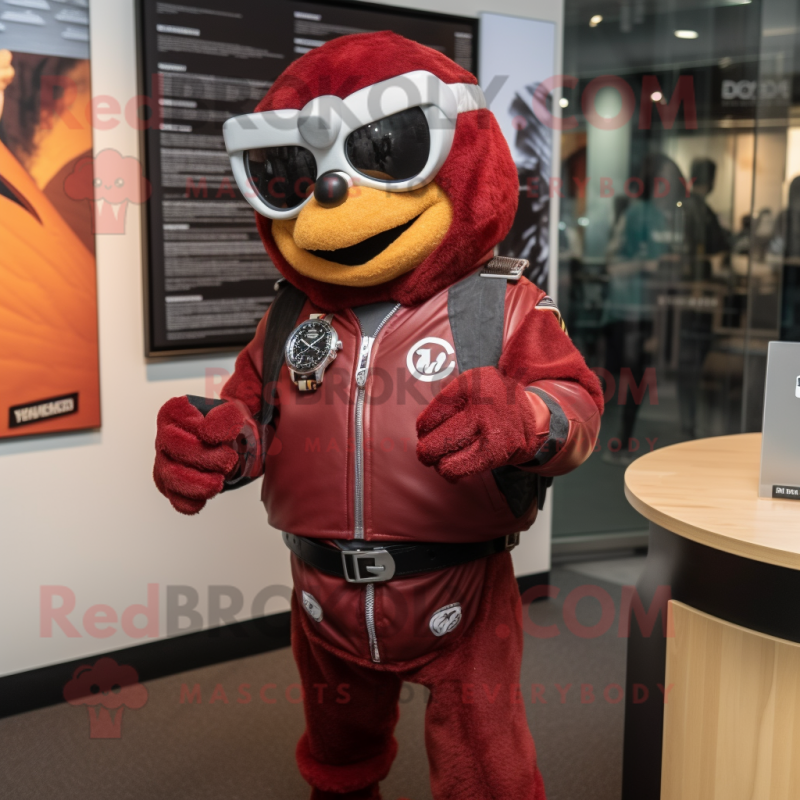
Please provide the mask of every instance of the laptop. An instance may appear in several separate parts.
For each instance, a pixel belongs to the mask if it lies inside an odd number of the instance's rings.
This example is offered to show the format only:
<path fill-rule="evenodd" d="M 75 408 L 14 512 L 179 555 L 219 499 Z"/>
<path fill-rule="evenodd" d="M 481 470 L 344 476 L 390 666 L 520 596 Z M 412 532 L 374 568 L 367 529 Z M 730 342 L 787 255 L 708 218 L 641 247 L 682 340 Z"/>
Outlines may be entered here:
<path fill-rule="evenodd" d="M 769 342 L 766 378 L 759 496 L 779 499 L 800 500 L 800 342 L 776 342 Z"/>

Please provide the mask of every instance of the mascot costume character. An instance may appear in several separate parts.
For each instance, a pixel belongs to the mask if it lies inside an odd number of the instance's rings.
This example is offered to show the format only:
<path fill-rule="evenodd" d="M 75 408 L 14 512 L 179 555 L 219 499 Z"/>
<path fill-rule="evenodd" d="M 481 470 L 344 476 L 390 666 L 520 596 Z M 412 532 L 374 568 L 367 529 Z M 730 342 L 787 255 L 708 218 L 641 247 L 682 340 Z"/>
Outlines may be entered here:
<path fill-rule="evenodd" d="M 518 686 L 523 645 L 521 602 L 509 552 L 533 522 L 549 480 L 582 464 L 595 447 L 602 410 L 602 388 L 566 334 L 552 300 L 520 274 L 526 262 L 492 256 L 513 222 L 518 196 L 517 172 L 507 145 L 474 77 L 444 55 L 389 32 L 343 36 L 299 58 L 278 78 L 254 113 L 228 120 L 223 131 L 237 185 L 254 208 L 265 248 L 283 276 L 271 305 L 217 401 L 188 396 L 169 400 L 159 412 L 154 477 L 158 488 L 179 512 L 195 515 L 210 498 L 263 476 L 262 498 L 270 520 L 290 550 L 293 576 L 292 647 L 306 693 L 306 729 L 296 749 L 297 763 L 316 800 L 376 798 L 398 749 L 393 735 L 403 680 L 429 688 L 425 733 L 433 795 L 438 800 L 541 800 L 546 797 Z M 317 698 L 317 685 L 345 688 Z"/>

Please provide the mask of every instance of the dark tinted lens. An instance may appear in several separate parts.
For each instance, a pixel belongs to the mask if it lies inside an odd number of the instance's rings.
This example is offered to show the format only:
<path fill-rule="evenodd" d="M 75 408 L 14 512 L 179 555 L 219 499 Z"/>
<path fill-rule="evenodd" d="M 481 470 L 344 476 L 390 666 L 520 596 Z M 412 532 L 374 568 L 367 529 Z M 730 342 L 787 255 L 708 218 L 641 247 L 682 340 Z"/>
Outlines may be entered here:
<path fill-rule="evenodd" d="M 245 152 L 245 162 L 252 185 L 266 204 L 277 209 L 294 208 L 304 201 L 310 194 L 317 176 L 316 162 L 311 152 L 300 146 L 285 146 L 268 148 L 254 149 Z"/>
<path fill-rule="evenodd" d="M 346 142 L 347 156 L 353 167 L 361 173 L 373 178 L 390 181 L 410 179 L 421 173 L 428 159 L 430 148 L 430 133 L 425 115 L 420 108 L 416 107 L 366 125 L 351 133 Z"/>

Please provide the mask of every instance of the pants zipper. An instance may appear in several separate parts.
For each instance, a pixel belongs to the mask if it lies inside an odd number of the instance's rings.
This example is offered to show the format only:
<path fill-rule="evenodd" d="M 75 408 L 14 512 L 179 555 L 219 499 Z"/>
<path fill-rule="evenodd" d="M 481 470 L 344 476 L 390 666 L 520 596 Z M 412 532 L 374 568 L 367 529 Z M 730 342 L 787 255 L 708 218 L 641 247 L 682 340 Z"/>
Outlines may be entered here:
<path fill-rule="evenodd" d="M 355 476 L 354 517 L 354 539 L 364 539 L 363 489 L 364 451 L 364 441 L 363 432 L 366 385 L 369 370 L 371 354 L 374 343 L 381 330 L 393 314 L 400 308 L 400 304 L 396 304 L 379 324 L 373 336 L 366 336 L 358 319 L 361 332 L 361 343 L 356 372 L 357 395 L 355 409 Z M 370 651 L 373 662 L 380 663 L 380 658 L 375 625 L 375 585 L 371 583 L 365 586 L 365 618 L 369 640 Z"/>
<path fill-rule="evenodd" d="M 370 648 L 371 657 L 374 663 L 380 663 L 380 657 L 375 626 L 375 583 L 366 584 L 365 591 L 365 616 Z"/>

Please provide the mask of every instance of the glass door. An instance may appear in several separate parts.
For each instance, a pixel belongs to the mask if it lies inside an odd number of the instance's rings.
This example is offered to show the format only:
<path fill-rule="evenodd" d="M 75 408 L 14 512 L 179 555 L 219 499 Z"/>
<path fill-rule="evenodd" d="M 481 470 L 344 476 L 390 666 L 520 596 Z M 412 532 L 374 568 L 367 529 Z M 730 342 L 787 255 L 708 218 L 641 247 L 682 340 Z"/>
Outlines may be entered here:
<path fill-rule="evenodd" d="M 556 543 L 580 537 L 615 537 L 646 532 L 646 523 L 623 498 L 624 469 L 643 453 L 689 439 L 739 432 L 749 406 L 746 373 L 761 367 L 752 350 L 775 331 L 755 327 L 753 247 L 768 222 L 753 210 L 754 172 L 761 163 L 762 133 L 757 129 L 759 64 L 761 3 L 693 3 L 679 1 L 668 4 L 624 3 L 603 8 L 567 2 L 564 81 L 561 177 L 550 188 L 561 193 L 558 299 L 572 338 L 605 385 L 606 409 L 597 450 L 581 469 L 554 482 L 553 529 Z M 758 296 L 775 289 L 766 277 Z M 763 166 L 772 175 L 774 164 Z"/>

